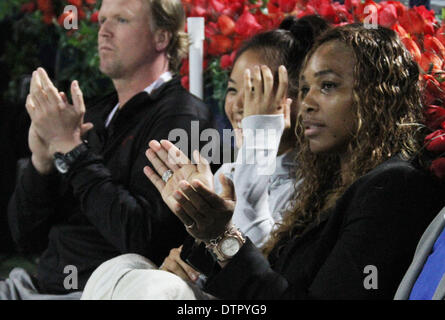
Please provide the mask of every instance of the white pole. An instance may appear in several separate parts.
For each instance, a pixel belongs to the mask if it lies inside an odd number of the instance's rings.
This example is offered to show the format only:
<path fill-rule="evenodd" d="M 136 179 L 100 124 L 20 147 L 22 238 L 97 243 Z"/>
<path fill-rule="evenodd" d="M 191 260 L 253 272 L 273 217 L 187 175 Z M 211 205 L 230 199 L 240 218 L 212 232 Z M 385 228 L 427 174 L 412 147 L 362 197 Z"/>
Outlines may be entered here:
<path fill-rule="evenodd" d="M 190 87 L 189 91 L 196 96 L 203 99 L 203 42 L 205 38 L 204 27 L 204 18 L 199 17 L 187 18 L 188 28 L 188 32 L 190 37 L 191 43 L 189 49 L 189 79 Z"/>

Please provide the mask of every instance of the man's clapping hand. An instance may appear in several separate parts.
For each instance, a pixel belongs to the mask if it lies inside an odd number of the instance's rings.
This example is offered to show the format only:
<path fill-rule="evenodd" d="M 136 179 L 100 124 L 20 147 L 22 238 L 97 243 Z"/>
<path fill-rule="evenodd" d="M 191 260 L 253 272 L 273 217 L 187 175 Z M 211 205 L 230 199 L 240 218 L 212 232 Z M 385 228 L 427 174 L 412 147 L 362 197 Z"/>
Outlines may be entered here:
<path fill-rule="evenodd" d="M 94 126 L 90 123 L 83 124 L 83 118 L 85 111 L 85 107 L 82 93 L 76 80 L 71 84 L 71 91 L 73 99 L 73 105 L 69 104 L 67 97 L 63 92 L 59 92 L 52 83 L 44 69 L 40 68 L 33 72 L 30 89 L 30 93 L 27 98 L 26 107 L 32 121 L 29 133 L 29 146 L 32 152 L 32 161 L 37 170 L 42 174 L 48 174 L 53 168 L 52 162 L 53 154 L 57 152 L 67 153 L 82 142 L 80 137 Z"/>

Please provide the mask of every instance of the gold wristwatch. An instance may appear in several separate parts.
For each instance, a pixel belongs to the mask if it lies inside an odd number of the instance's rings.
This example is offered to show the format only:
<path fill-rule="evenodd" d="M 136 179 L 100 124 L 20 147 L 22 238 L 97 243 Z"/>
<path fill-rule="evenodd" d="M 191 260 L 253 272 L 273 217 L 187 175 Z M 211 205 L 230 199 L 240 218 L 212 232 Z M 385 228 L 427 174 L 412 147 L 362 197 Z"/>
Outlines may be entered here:
<path fill-rule="evenodd" d="M 243 235 L 236 227 L 232 226 L 232 227 L 225 231 L 223 235 L 220 236 L 215 239 L 210 240 L 206 247 L 216 259 L 220 262 L 224 262 L 232 258 L 236 255 L 243 245 L 246 241 Z"/>

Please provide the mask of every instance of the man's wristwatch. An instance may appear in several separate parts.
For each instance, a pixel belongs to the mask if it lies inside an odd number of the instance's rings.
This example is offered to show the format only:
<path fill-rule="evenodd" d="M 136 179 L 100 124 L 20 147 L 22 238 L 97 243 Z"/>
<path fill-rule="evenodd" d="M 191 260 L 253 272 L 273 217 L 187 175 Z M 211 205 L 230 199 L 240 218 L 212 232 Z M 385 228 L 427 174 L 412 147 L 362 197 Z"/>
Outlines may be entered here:
<path fill-rule="evenodd" d="M 215 239 L 210 240 L 206 247 L 219 262 L 224 262 L 234 257 L 238 252 L 246 241 L 244 237 L 240 231 L 236 228 L 233 225 L 230 229 L 226 230 L 224 234 L 220 236 Z"/>
<path fill-rule="evenodd" d="M 54 164 L 57 170 L 62 174 L 66 174 L 74 163 L 77 160 L 81 157 L 88 152 L 88 147 L 86 141 L 79 145 L 69 152 L 65 154 L 58 152 L 57 151 L 54 155 Z"/>

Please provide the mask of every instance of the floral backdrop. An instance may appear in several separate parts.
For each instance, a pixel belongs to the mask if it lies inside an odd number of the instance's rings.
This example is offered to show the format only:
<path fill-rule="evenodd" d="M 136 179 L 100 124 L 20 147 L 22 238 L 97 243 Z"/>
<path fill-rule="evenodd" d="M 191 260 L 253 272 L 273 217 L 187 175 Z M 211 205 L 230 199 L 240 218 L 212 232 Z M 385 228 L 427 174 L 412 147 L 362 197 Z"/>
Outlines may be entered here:
<path fill-rule="evenodd" d="M 432 133 L 426 140 L 426 148 L 432 152 L 445 153 L 445 25 L 440 17 L 423 7 L 408 8 L 398 1 L 384 1 L 376 3 L 371 0 L 345 0 L 344 4 L 330 0 L 182 0 L 188 17 L 204 17 L 206 22 L 205 29 L 205 58 L 204 62 L 206 90 L 206 101 L 210 104 L 217 104 L 221 114 L 227 79 L 236 51 L 244 40 L 259 32 L 276 28 L 287 14 L 299 17 L 311 14 L 318 14 L 336 26 L 354 22 L 369 22 L 370 12 L 374 12 L 378 24 L 395 30 L 420 67 L 422 73 L 421 78 L 427 123 Z M 9 18 L 11 22 L 10 39 L 0 59 L 10 68 L 11 78 L 3 99 L 17 100 L 23 85 L 23 77 L 30 74 L 37 66 L 46 65 L 60 91 L 66 89 L 72 80 L 77 79 L 87 99 L 100 95 L 111 89 L 111 83 L 97 71 L 98 57 L 96 46 L 98 25 L 97 20 L 99 1 L 93 0 L 12 0 L 0 2 L 0 20 Z M 62 25 L 67 18 L 75 16 L 73 12 L 63 13 L 65 5 L 76 5 L 79 24 L 78 30 L 66 30 Z M 432 165 L 432 170 L 441 176 L 445 176 L 445 158 L 438 158 Z M 185 60 L 180 71 L 183 86 L 188 88 L 188 61 Z"/>

